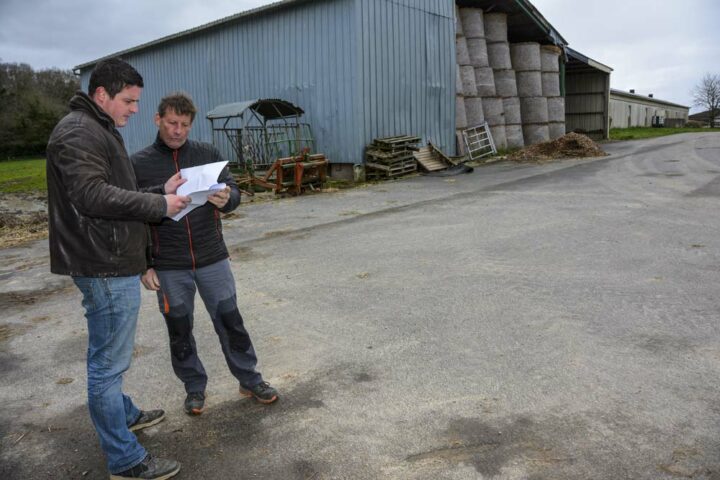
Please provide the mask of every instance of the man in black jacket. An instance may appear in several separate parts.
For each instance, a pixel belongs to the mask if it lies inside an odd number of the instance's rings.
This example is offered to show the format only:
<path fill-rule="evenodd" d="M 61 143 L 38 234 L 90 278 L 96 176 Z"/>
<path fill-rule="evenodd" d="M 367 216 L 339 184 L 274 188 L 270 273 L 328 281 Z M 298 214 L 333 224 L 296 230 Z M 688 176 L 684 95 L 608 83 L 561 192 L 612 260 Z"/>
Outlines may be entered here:
<path fill-rule="evenodd" d="M 220 214 L 234 210 L 240 204 L 240 190 L 226 166 L 217 180 L 226 184 L 226 188 L 208 196 L 207 202 L 176 221 L 169 218 L 151 224 L 153 266 L 142 277 L 143 286 L 157 292 L 160 310 L 165 319 L 169 335 L 172 366 L 176 374 L 184 384 L 187 395 L 184 404 L 185 413 L 198 416 L 204 410 L 207 375 L 197 353 L 193 330 L 194 297 L 197 289 L 212 320 L 230 371 L 239 380 L 241 396 L 252 397 L 264 404 L 273 403 L 279 397 L 276 389 L 269 385 L 255 369 L 257 362 L 255 351 L 237 306 L 235 283 L 222 233 Z M 176 174 L 182 169 L 223 161 L 219 152 L 212 145 L 187 139 L 197 110 L 191 99 L 184 93 L 174 93 L 162 99 L 155 115 L 158 133 L 155 143 L 133 155 L 132 160 L 140 188 L 156 184 L 159 179 Z"/>
<path fill-rule="evenodd" d="M 170 478 L 180 470 L 179 462 L 151 457 L 139 443 L 133 432 L 160 422 L 165 417 L 162 410 L 140 411 L 122 391 L 122 375 L 130 367 L 140 300 L 140 274 L 146 271 L 147 221 L 157 221 L 167 215 L 175 215 L 185 207 L 190 198 L 175 195 L 176 189 L 184 180 L 170 175 L 144 192 L 138 192 L 134 172 L 117 128 L 125 126 L 130 116 L 136 112 L 143 85 L 143 79 L 132 66 L 117 58 L 97 63 L 89 79 L 89 96 L 79 91 L 70 101 L 71 112 L 60 121 L 52 133 L 47 148 L 47 173 L 51 272 L 70 276 L 83 295 L 88 328 L 87 372 L 89 410 L 113 479 L 140 478 L 149 479 Z"/>

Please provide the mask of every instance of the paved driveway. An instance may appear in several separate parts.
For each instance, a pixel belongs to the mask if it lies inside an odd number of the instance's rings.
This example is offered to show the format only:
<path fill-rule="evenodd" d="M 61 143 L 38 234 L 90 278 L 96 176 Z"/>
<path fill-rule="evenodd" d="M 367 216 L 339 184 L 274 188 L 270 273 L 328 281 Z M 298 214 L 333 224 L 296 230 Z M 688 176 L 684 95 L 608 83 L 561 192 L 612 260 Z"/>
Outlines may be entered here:
<path fill-rule="evenodd" d="M 421 177 L 334 193 L 245 206 L 226 226 L 243 314 L 256 344 L 264 375 L 282 391 L 281 402 L 268 408 L 239 398 L 206 314 L 198 311 L 196 327 L 200 353 L 210 374 L 208 411 L 197 419 L 182 414 L 183 389 L 172 373 L 163 322 L 151 294 L 144 294 L 134 365 L 126 378 L 126 390 L 145 408 L 161 406 L 169 412 L 167 420 L 139 435 L 154 454 L 179 458 L 185 466 L 178 479 L 538 479 L 720 479 L 719 408 L 720 333 L 718 285 L 720 281 L 720 134 L 686 134 L 651 140 L 604 145 L 612 155 L 601 159 L 566 161 L 537 166 L 497 164 L 451 179 Z M 0 254 L 4 264 L 0 350 L 1 453 L 0 478 L 108 478 L 85 407 L 84 358 L 86 335 L 78 294 L 60 278 L 48 276 L 43 242 Z"/>

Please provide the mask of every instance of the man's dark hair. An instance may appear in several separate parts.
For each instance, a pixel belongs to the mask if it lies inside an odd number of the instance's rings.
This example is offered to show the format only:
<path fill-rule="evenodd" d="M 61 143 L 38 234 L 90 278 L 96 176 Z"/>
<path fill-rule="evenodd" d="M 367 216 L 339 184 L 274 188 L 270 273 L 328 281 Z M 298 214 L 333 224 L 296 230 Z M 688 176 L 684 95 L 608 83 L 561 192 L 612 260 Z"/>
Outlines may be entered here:
<path fill-rule="evenodd" d="M 93 96 L 98 87 L 102 87 L 106 90 L 110 97 L 113 98 L 126 87 L 131 86 L 143 87 L 143 80 L 141 75 L 128 63 L 118 58 L 114 58 L 98 62 L 90 75 L 88 91 L 89 95 Z"/>
<path fill-rule="evenodd" d="M 163 118 L 169 109 L 173 110 L 178 115 L 190 115 L 192 123 L 193 122 L 197 111 L 190 96 L 186 93 L 182 92 L 174 92 L 161 99 L 161 101 L 158 107 L 158 115 Z"/>

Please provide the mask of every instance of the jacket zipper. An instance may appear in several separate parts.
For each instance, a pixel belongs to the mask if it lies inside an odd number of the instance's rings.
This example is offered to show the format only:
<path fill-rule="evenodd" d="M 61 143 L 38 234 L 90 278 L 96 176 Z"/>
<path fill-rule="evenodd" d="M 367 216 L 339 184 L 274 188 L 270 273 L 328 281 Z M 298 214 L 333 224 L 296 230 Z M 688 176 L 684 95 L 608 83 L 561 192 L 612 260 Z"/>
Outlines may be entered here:
<path fill-rule="evenodd" d="M 195 257 L 193 249 L 192 234 L 191 228 L 188 215 L 184 217 L 188 234 L 189 244 L 189 251 L 191 258 L 192 266 L 192 270 L 196 270 L 196 264 Z M 178 160 L 178 150 L 173 150 L 173 158 L 175 165 L 176 169 L 176 173 L 180 171 Z"/>

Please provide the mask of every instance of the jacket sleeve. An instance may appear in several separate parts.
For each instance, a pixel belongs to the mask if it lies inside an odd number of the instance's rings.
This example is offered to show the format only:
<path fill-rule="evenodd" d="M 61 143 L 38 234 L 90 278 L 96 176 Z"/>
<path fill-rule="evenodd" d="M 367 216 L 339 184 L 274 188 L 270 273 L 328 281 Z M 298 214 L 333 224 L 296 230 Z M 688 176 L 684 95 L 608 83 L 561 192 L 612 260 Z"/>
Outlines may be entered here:
<path fill-rule="evenodd" d="M 156 194 L 164 195 L 165 193 L 164 184 L 160 185 L 157 185 L 145 187 L 141 187 L 138 189 L 140 192 Z"/>
<path fill-rule="evenodd" d="M 236 209 L 241 202 L 241 193 L 235 180 L 228 167 L 226 166 L 222 171 L 219 177 L 219 181 L 226 184 L 230 189 L 230 197 L 227 203 L 220 211 L 224 213 L 228 213 Z M 214 149 L 216 159 L 212 161 L 217 162 L 224 161 L 218 150 Z"/>
<path fill-rule="evenodd" d="M 130 177 L 135 179 L 128 157 L 107 158 L 99 152 L 107 152 L 107 147 L 104 143 L 107 137 L 95 135 L 85 126 L 77 126 L 66 131 L 60 141 L 50 146 L 54 151 L 55 165 L 59 173 L 61 181 L 74 207 L 84 216 L 101 218 L 146 221 L 160 221 L 165 214 L 167 207 L 163 196 L 150 193 L 144 193 L 120 187 L 112 184 L 112 175 L 110 161 L 121 161 L 129 163 L 118 168 L 128 168 Z"/>

